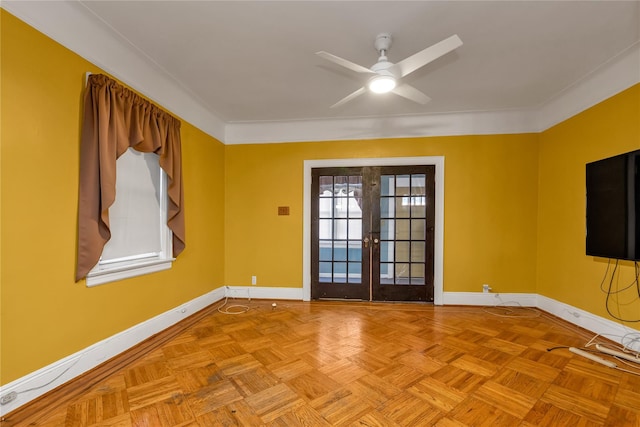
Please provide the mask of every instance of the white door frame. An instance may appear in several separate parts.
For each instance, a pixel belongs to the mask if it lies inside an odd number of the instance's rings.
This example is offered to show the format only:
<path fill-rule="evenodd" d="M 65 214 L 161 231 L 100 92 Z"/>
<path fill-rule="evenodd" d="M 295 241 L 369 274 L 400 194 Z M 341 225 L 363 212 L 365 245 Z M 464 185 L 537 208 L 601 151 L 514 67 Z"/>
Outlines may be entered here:
<path fill-rule="evenodd" d="M 316 168 L 345 167 L 376 166 L 435 165 L 435 219 L 434 242 L 434 305 L 443 305 L 443 258 L 444 214 L 444 156 L 429 156 L 427 157 L 403 157 L 381 158 L 336 159 L 318 160 L 304 160 L 303 205 L 303 301 L 310 301 L 311 297 L 311 179 L 311 169 Z"/>

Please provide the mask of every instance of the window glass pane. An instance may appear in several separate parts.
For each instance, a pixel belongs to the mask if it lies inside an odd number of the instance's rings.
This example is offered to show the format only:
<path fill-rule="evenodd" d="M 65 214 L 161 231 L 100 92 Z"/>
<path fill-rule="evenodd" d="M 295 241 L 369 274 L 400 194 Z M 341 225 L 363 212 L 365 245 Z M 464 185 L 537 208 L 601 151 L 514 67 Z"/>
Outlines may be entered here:
<path fill-rule="evenodd" d="M 333 266 L 334 268 L 334 274 L 333 281 L 337 283 L 346 283 L 347 271 L 347 263 L 345 262 L 335 262 Z"/>
<path fill-rule="evenodd" d="M 409 240 L 410 234 L 409 232 L 410 220 L 406 220 L 402 219 L 404 220 L 396 220 L 396 231 L 395 236 L 396 240 Z"/>
<path fill-rule="evenodd" d="M 334 210 L 333 214 L 335 218 L 347 218 L 348 212 L 349 198 L 345 195 L 343 196 L 336 196 L 334 199 Z"/>
<path fill-rule="evenodd" d="M 104 247 L 101 260 L 104 261 L 144 254 L 158 253 L 162 252 L 162 240 L 161 199 L 161 172 L 157 155 L 153 153 L 142 153 L 129 148 L 116 162 L 116 200 L 109 210 L 111 238 Z"/>
<path fill-rule="evenodd" d="M 426 236 L 425 231 L 426 224 L 424 220 L 411 220 L 411 240 L 425 240 Z"/>
<path fill-rule="evenodd" d="M 396 262 L 409 262 L 409 250 L 410 246 L 409 242 L 396 242 L 396 247 L 395 258 Z"/>
<path fill-rule="evenodd" d="M 411 177 L 411 195 L 425 195 L 425 174 L 412 174 Z"/>
<path fill-rule="evenodd" d="M 331 261 L 332 259 L 332 242 L 330 241 L 320 241 L 319 244 L 319 260 L 324 261 Z"/>
<path fill-rule="evenodd" d="M 423 242 L 411 242 L 411 262 L 425 262 L 425 243 Z"/>
<path fill-rule="evenodd" d="M 362 244 L 360 240 L 356 240 L 358 241 L 349 241 L 348 244 L 348 260 L 351 261 L 361 261 L 362 259 Z"/>
<path fill-rule="evenodd" d="M 395 216 L 398 218 L 410 218 L 410 211 L 411 205 L 410 207 L 411 199 L 408 195 L 403 197 L 398 197 L 395 199 L 396 203 L 395 202 L 396 209 Z"/>
<path fill-rule="evenodd" d="M 424 264 L 411 264 L 411 284 L 414 284 L 421 285 L 425 284 L 425 268 Z"/>
<path fill-rule="evenodd" d="M 362 211 L 360 206 L 359 203 L 361 203 L 361 198 L 360 201 L 355 197 L 353 192 L 349 192 L 348 211 L 348 217 L 353 218 L 361 218 L 362 216 Z"/>
<path fill-rule="evenodd" d="M 411 184 L 410 179 L 410 175 L 396 175 L 396 190 L 395 196 L 410 196 L 410 188 Z"/>
<path fill-rule="evenodd" d="M 381 178 L 381 187 L 380 185 L 381 196 L 393 196 L 395 193 L 395 177 L 392 175 L 382 175 Z"/>
<path fill-rule="evenodd" d="M 380 260 L 383 262 L 393 262 L 394 260 L 394 247 L 393 242 L 382 241 L 380 245 Z"/>
<path fill-rule="evenodd" d="M 320 262 L 319 265 L 319 276 L 320 274 L 319 281 L 322 282 L 331 282 L 332 280 L 332 263 L 330 262 Z"/>
<path fill-rule="evenodd" d="M 359 239 L 357 240 L 361 239 L 362 233 L 362 220 L 360 219 L 349 219 L 348 222 L 349 229 L 348 232 L 348 238 L 352 240 Z"/>
<path fill-rule="evenodd" d="M 331 198 L 332 194 L 328 191 L 320 194 L 319 203 L 319 218 L 333 218 L 333 199 Z"/>
<path fill-rule="evenodd" d="M 394 271 L 393 267 L 393 263 L 381 263 L 380 266 L 380 278 L 381 282 L 385 283 L 389 283 L 393 281 Z"/>
<path fill-rule="evenodd" d="M 347 259 L 346 242 L 336 241 L 334 241 L 333 255 L 333 259 L 336 261 L 346 261 Z"/>
<path fill-rule="evenodd" d="M 361 283 L 361 277 L 362 267 L 361 263 L 352 262 L 348 262 L 348 282 L 351 283 Z"/>
<path fill-rule="evenodd" d="M 345 195 L 348 187 L 348 182 L 349 178 L 346 176 L 334 176 L 334 189 L 333 187 L 334 194 L 338 194 L 341 190 Z"/>
<path fill-rule="evenodd" d="M 334 220 L 334 233 L 333 238 L 336 239 L 346 240 L 347 238 L 347 220 L 345 219 L 336 219 L 338 220 Z"/>
<path fill-rule="evenodd" d="M 410 264 L 406 263 L 396 263 L 395 266 L 395 283 L 399 283 L 397 284 L 404 283 L 408 283 L 409 274 L 409 270 Z"/>
<path fill-rule="evenodd" d="M 425 201 L 424 197 L 420 196 L 415 196 L 411 198 L 413 203 L 411 207 L 411 218 L 425 218 L 426 214 L 426 207 L 424 203 Z"/>
<path fill-rule="evenodd" d="M 394 198 L 385 197 L 381 197 L 383 198 L 380 198 L 380 214 L 381 218 L 393 218 L 394 216 Z"/>
<path fill-rule="evenodd" d="M 395 221 L 393 220 L 381 220 L 381 239 L 384 240 L 394 240 L 395 230 Z"/>
<path fill-rule="evenodd" d="M 333 220 L 329 219 L 320 219 L 319 222 L 319 238 L 322 239 L 331 239 L 332 237 L 332 232 Z"/>
<path fill-rule="evenodd" d="M 349 213 L 349 217 L 361 217 L 362 215 L 361 209 L 362 199 L 362 176 L 359 175 L 355 176 L 350 176 L 349 179 L 348 194 L 350 198 Z"/>
<path fill-rule="evenodd" d="M 331 176 L 320 176 L 319 179 L 319 191 L 320 197 L 331 197 L 333 194 L 333 177 Z"/>

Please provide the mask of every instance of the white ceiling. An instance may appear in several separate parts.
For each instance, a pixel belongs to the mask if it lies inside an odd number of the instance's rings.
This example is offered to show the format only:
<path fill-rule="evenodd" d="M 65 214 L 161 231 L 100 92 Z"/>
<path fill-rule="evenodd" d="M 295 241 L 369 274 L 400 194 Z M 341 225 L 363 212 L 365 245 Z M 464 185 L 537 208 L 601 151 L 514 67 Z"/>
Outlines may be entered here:
<path fill-rule="evenodd" d="M 81 31 L 80 19 L 92 30 L 91 38 L 110 38 L 134 60 L 114 59 L 106 52 L 89 51 L 84 56 L 124 81 L 161 102 L 163 96 L 131 70 L 139 62 L 201 107 L 201 115 L 210 114 L 226 126 L 267 122 L 284 123 L 321 120 L 331 124 L 343 119 L 374 120 L 381 129 L 385 121 L 445 114 L 536 111 L 639 46 L 640 36 L 640 1 L 284 1 L 121 1 L 33 2 L 49 17 L 36 17 L 8 0 L 3 6 L 36 27 L 76 51 L 64 37 L 56 34 L 55 24 Z M 378 59 L 373 43 L 377 33 L 390 32 L 394 40 L 387 57 L 394 63 L 455 33 L 464 43 L 461 47 L 407 77 L 406 81 L 433 98 L 427 105 L 419 105 L 392 94 L 378 95 L 366 94 L 335 110 L 328 107 L 364 84 L 362 78 L 314 55 L 320 49 L 369 67 Z"/>

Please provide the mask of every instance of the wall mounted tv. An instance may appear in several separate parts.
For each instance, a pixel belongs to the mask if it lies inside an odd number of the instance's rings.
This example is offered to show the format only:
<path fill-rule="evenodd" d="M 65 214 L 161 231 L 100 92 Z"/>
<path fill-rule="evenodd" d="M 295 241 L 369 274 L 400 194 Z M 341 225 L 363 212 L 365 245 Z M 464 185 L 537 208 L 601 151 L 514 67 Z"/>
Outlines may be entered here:
<path fill-rule="evenodd" d="M 630 260 L 640 260 L 640 149 L 627 153 L 586 164 L 586 254 L 599 257 Z"/>

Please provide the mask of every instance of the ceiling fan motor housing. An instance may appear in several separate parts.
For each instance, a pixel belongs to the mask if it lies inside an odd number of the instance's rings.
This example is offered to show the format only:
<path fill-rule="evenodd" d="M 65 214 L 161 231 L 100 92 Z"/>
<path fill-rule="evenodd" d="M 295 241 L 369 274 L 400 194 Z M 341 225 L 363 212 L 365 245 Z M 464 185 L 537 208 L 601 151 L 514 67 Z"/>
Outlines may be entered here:
<path fill-rule="evenodd" d="M 382 54 L 381 50 L 382 51 L 386 51 L 385 52 L 390 48 L 392 40 L 391 35 L 387 33 L 382 33 L 377 36 L 375 40 L 374 45 L 377 51 Z"/>

